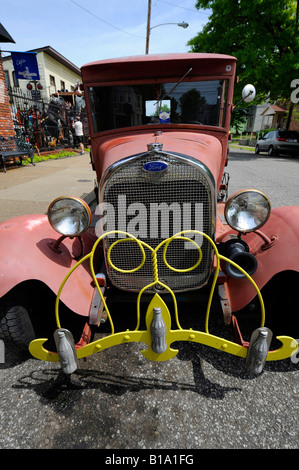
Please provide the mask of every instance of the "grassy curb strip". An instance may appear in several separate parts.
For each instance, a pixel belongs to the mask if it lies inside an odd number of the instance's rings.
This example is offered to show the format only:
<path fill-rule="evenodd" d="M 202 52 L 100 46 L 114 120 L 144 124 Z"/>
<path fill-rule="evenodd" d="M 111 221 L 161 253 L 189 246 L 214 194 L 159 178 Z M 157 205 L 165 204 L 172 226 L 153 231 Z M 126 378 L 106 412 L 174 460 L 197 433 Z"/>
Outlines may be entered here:
<path fill-rule="evenodd" d="M 64 158 L 72 156 L 78 155 L 78 152 L 72 151 L 62 151 L 58 153 L 45 155 L 41 154 L 35 154 L 34 157 L 33 162 L 36 163 L 45 161 L 53 159 L 55 160 L 56 159 Z M 24 160 L 23 163 L 25 165 L 31 164 L 29 160 Z"/>
<path fill-rule="evenodd" d="M 246 150 L 250 151 L 255 152 L 255 148 L 253 147 L 244 146 L 235 144 L 230 144 L 229 146 L 230 148 L 234 148 L 242 150 Z"/>

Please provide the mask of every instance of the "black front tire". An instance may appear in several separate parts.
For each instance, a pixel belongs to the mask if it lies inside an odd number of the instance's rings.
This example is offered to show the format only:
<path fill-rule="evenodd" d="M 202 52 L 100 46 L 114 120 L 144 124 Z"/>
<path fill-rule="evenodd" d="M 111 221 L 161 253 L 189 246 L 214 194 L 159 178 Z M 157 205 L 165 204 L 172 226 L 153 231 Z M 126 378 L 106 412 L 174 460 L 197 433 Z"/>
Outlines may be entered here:
<path fill-rule="evenodd" d="M 268 156 L 272 156 L 271 157 L 275 156 L 275 152 L 273 146 L 270 146 L 268 150 Z"/>
<path fill-rule="evenodd" d="M 20 351 L 26 351 L 31 341 L 35 339 L 35 332 L 27 309 L 21 305 L 5 304 L 0 306 L 0 338 L 3 339 L 7 346 Z"/>

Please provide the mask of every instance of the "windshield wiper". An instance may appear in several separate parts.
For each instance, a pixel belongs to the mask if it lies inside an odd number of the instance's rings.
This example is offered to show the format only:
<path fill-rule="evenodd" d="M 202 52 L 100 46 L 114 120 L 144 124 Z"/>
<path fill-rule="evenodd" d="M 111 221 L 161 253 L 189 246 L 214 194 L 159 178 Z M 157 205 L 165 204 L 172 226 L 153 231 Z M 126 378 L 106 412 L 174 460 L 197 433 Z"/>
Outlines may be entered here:
<path fill-rule="evenodd" d="M 162 101 L 174 91 L 177 87 L 184 79 L 192 70 L 192 68 L 190 68 L 176 84 L 175 84 L 173 88 L 160 99 L 153 105 L 155 105 L 160 102 Z"/>

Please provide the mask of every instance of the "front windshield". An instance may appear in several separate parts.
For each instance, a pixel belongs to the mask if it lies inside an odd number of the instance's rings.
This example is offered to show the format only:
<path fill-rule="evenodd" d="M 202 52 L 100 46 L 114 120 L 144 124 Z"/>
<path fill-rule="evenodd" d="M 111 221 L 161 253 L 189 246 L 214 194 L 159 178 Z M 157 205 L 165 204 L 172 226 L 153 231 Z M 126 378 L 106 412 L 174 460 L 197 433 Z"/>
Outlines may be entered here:
<path fill-rule="evenodd" d="M 156 124 L 193 124 L 223 127 L 225 118 L 225 104 L 227 85 L 226 80 L 212 80 L 210 81 L 192 81 L 176 83 L 156 83 L 137 85 L 98 86 L 89 88 L 89 97 L 92 116 L 93 128 L 95 133 L 127 127 Z"/>

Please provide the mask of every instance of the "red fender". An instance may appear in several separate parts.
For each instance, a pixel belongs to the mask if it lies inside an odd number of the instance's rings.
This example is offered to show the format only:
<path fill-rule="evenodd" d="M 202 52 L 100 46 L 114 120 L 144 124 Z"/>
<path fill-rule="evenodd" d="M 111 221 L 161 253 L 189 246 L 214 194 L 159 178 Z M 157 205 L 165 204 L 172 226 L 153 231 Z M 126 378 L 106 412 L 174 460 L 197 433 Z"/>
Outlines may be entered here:
<path fill-rule="evenodd" d="M 53 230 L 48 221 L 47 216 L 41 215 L 27 215 L 10 219 L 0 224 L 0 298 L 17 285 L 28 280 L 38 280 L 45 283 L 56 295 L 63 280 L 69 271 L 77 263 L 72 256 L 73 252 L 79 252 L 77 239 L 65 238 L 60 245 L 61 253 L 57 253 L 49 247 L 49 243 L 54 242 L 59 238 L 59 234 Z M 90 274 L 89 261 L 88 259 L 73 272 L 62 291 L 61 300 L 73 311 L 81 315 L 88 315 L 93 292 L 93 288 L 91 284 L 92 279 Z M 89 233 L 84 234 L 85 254 L 89 252 L 95 240 Z"/>
<path fill-rule="evenodd" d="M 274 242 L 267 247 L 262 237 L 254 232 L 242 237 L 249 246 L 250 252 L 255 255 L 258 262 L 258 268 L 256 272 L 252 277 L 260 290 L 274 275 L 280 272 L 288 270 L 299 272 L 299 206 L 288 206 L 273 209 L 270 218 L 260 231 Z M 256 291 L 247 279 L 236 279 L 230 277 L 227 282 L 227 287 L 232 311 L 234 312 L 239 310 L 246 306 L 256 295 Z"/>

